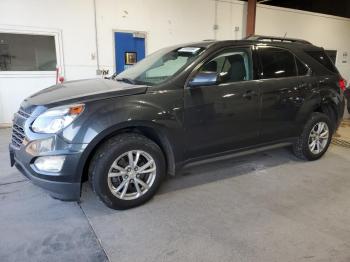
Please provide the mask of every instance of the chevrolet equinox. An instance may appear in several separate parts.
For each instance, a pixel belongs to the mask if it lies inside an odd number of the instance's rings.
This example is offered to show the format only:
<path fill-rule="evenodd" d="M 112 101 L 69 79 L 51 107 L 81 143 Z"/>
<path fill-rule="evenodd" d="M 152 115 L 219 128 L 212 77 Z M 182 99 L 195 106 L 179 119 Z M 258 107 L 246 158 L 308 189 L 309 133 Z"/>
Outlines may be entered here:
<path fill-rule="evenodd" d="M 50 192 L 51 196 L 63 200 L 79 200 L 82 182 L 88 179 L 94 191 L 107 206 L 116 209 L 126 209 L 145 203 L 155 194 L 163 179 L 168 174 L 173 175 L 182 167 L 188 163 L 259 148 L 266 149 L 272 146 L 292 146 L 295 156 L 307 160 L 318 160 L 326 151 L 343 115 L 345 82 L 324 50 L 304 40 L 256 36 L 244 40 L 234 41 L 206 41 L 164 48 L 150 55 L 132 67 L 107 79 L 72 81 L 47 88 L 25 99 L 14 117 L 11 142 L 9 146 L 11 163 L 34 183 Z"/>

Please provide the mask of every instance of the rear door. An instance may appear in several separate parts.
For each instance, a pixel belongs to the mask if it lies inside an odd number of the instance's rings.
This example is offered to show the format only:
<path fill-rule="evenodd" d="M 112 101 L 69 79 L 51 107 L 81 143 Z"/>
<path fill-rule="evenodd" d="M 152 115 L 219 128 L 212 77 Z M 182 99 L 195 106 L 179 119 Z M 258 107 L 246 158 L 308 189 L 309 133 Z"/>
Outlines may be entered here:
<path fill-rule="evenodd" d="M 184 96 L 185 110 L 185 126 L 186 130 L 187 158 L 192 158 L 204 155 L 217 153 L 251 145 L 257 142 L 259 131 L 259 82 L 254 80 L 252 60 L 252 52 L 251 47 L 243 47 L 239 48 L 229 48 L 219 52 L 205 62 L 197 71 L 193 73 L 193 76 L 202 72 L 215 72 L 219 77 L 218 83 L 210 85 L 191 87 L 186 87 Z"/>
<path fill-rule="evenodd" d="M 261 116 L 261 140 L 265 142 L 287 138 L 295 135 L 296 125 L 296 118 L 299 110 L 303 102 L 303 86 L 298 77 L 295 55 L 285 49 L 275 47 L 263 46 L 259 46 L 258 51 L 261 67 L 260 77 L 261 81 L 261 97 L 262 101 Z"/>

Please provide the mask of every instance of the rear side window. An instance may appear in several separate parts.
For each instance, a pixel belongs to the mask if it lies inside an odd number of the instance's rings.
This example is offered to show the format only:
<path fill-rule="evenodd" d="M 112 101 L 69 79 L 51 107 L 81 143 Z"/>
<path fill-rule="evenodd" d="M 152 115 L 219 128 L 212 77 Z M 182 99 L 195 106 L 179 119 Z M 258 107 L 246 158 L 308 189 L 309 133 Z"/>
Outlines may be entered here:
<path fill-rule="evenodd" d="M 321 64 L 325 67 L 330 71 L 334 73 L 338 73 L 337 69 L 336 68 L 331 60 L 325 53 L 326 52 L 320 51 L 306 51 L 306 53 L 312 57 L 315 60 Z"/>
<path fill-rule="evenodd" d="M 296 76 L 297 74 L 296 66 L 293 54 L 285 50 L 277 48 L 271 48 L 259 48 L 260 56 L 261 61 L 263 70 L 262 76 L 264 79 L 275 78 L 289 77 Z"/>

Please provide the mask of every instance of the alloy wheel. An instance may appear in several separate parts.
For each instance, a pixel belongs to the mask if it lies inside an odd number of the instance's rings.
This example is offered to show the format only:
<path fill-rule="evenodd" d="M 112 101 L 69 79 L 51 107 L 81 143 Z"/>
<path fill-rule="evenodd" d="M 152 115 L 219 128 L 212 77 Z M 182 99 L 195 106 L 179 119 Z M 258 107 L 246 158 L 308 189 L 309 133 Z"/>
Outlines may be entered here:
<path fill-rule="evenodd" d="M 112 194 L 118 198 L 122 200 L 132 200 L 137 199 L 145 194 L 152 186 L 154 182 L 156 175 L 156 164 L 154 160 L 151 155 L 144 151 L 140 150 L 132 150 L 122 154 L 114 161 L 109 170 L 108 175 L 108 186 Z"/>
<path fill-rule="evenodd" d="M 315 155 L 320 153 L 323 152 L 327 145 L 329 137 L 329 130 L 328 125 L 324 122 L 319 122 L 315 124 L 311 130 L 309 137 L 308 144 L 311 153 L 315 154 Z"/>

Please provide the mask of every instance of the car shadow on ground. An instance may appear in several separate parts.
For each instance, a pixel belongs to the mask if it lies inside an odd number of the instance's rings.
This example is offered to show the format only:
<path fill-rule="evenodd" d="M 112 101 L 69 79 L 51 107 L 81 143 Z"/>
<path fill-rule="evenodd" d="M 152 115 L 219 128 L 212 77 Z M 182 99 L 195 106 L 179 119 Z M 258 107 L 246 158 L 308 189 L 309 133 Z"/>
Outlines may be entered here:
<path fill-rule="evenodd" d="M 255 153 L 243 156 L 229 158 L 206 163 L 202 163 L 185 167 L 172 177 L 168 176 L 163 182 L 159 190 L 156 194 L 156 197 L 171 193 L 175 191 L 186 189 L 227 179 L 244 175 L 268 175 L 268 169 L 288 163 L 291 164 L 297 164 L 303 162 L 295 157 L 289 147 L 285 148 L 273 149 L 268 151 Z M 114 214 L 119 211 L 108 208 L 102 203 L 91 189 L 91 187 L 88 182 L 83 183 L 82 191 L 81 204 L 83 208 L 88 210 L 89 216 L 94 217 Z"/>
<path fill-rule="evenodd" d="M 290 148 L 286 147 L 287 148 L 280 148 L 237 157 L 232 157 L 219 160 L 213 160 L 209 162 L 189 165 L 180 170 L 175 176 L 168 176 L 163 182 L 157 194 L 157 195 L 166 194 L 175 191 L 198 186 L 226 179 L 253 173 L 254 174 L 259 174 L 263 175 L 267 173 L 267 169 L 285 164 L 286 163 L 295 163 L 302 162 L 293 155 Z M 91 194 L 87 193 L 89 185 L 85 183 L 82 194 L 84 199 L 91 197 Z"/>
<path fill-rule="evenodd" d="M 172 177 L 167 177 L 157 194 L 163 194 L 182 189 L 198 186 L 209 183 L 251 173 L 259 174 L 263 175 L 270 168 L 292 162 L 297 163 L 301 161 L 293 155 L 289 147 L 281 148 L 237 157 L 233 157 L 221 160 L 212 161 L 207 163 L 196 164 L 187 166 L 180 170 L 176 176 Z"/>

